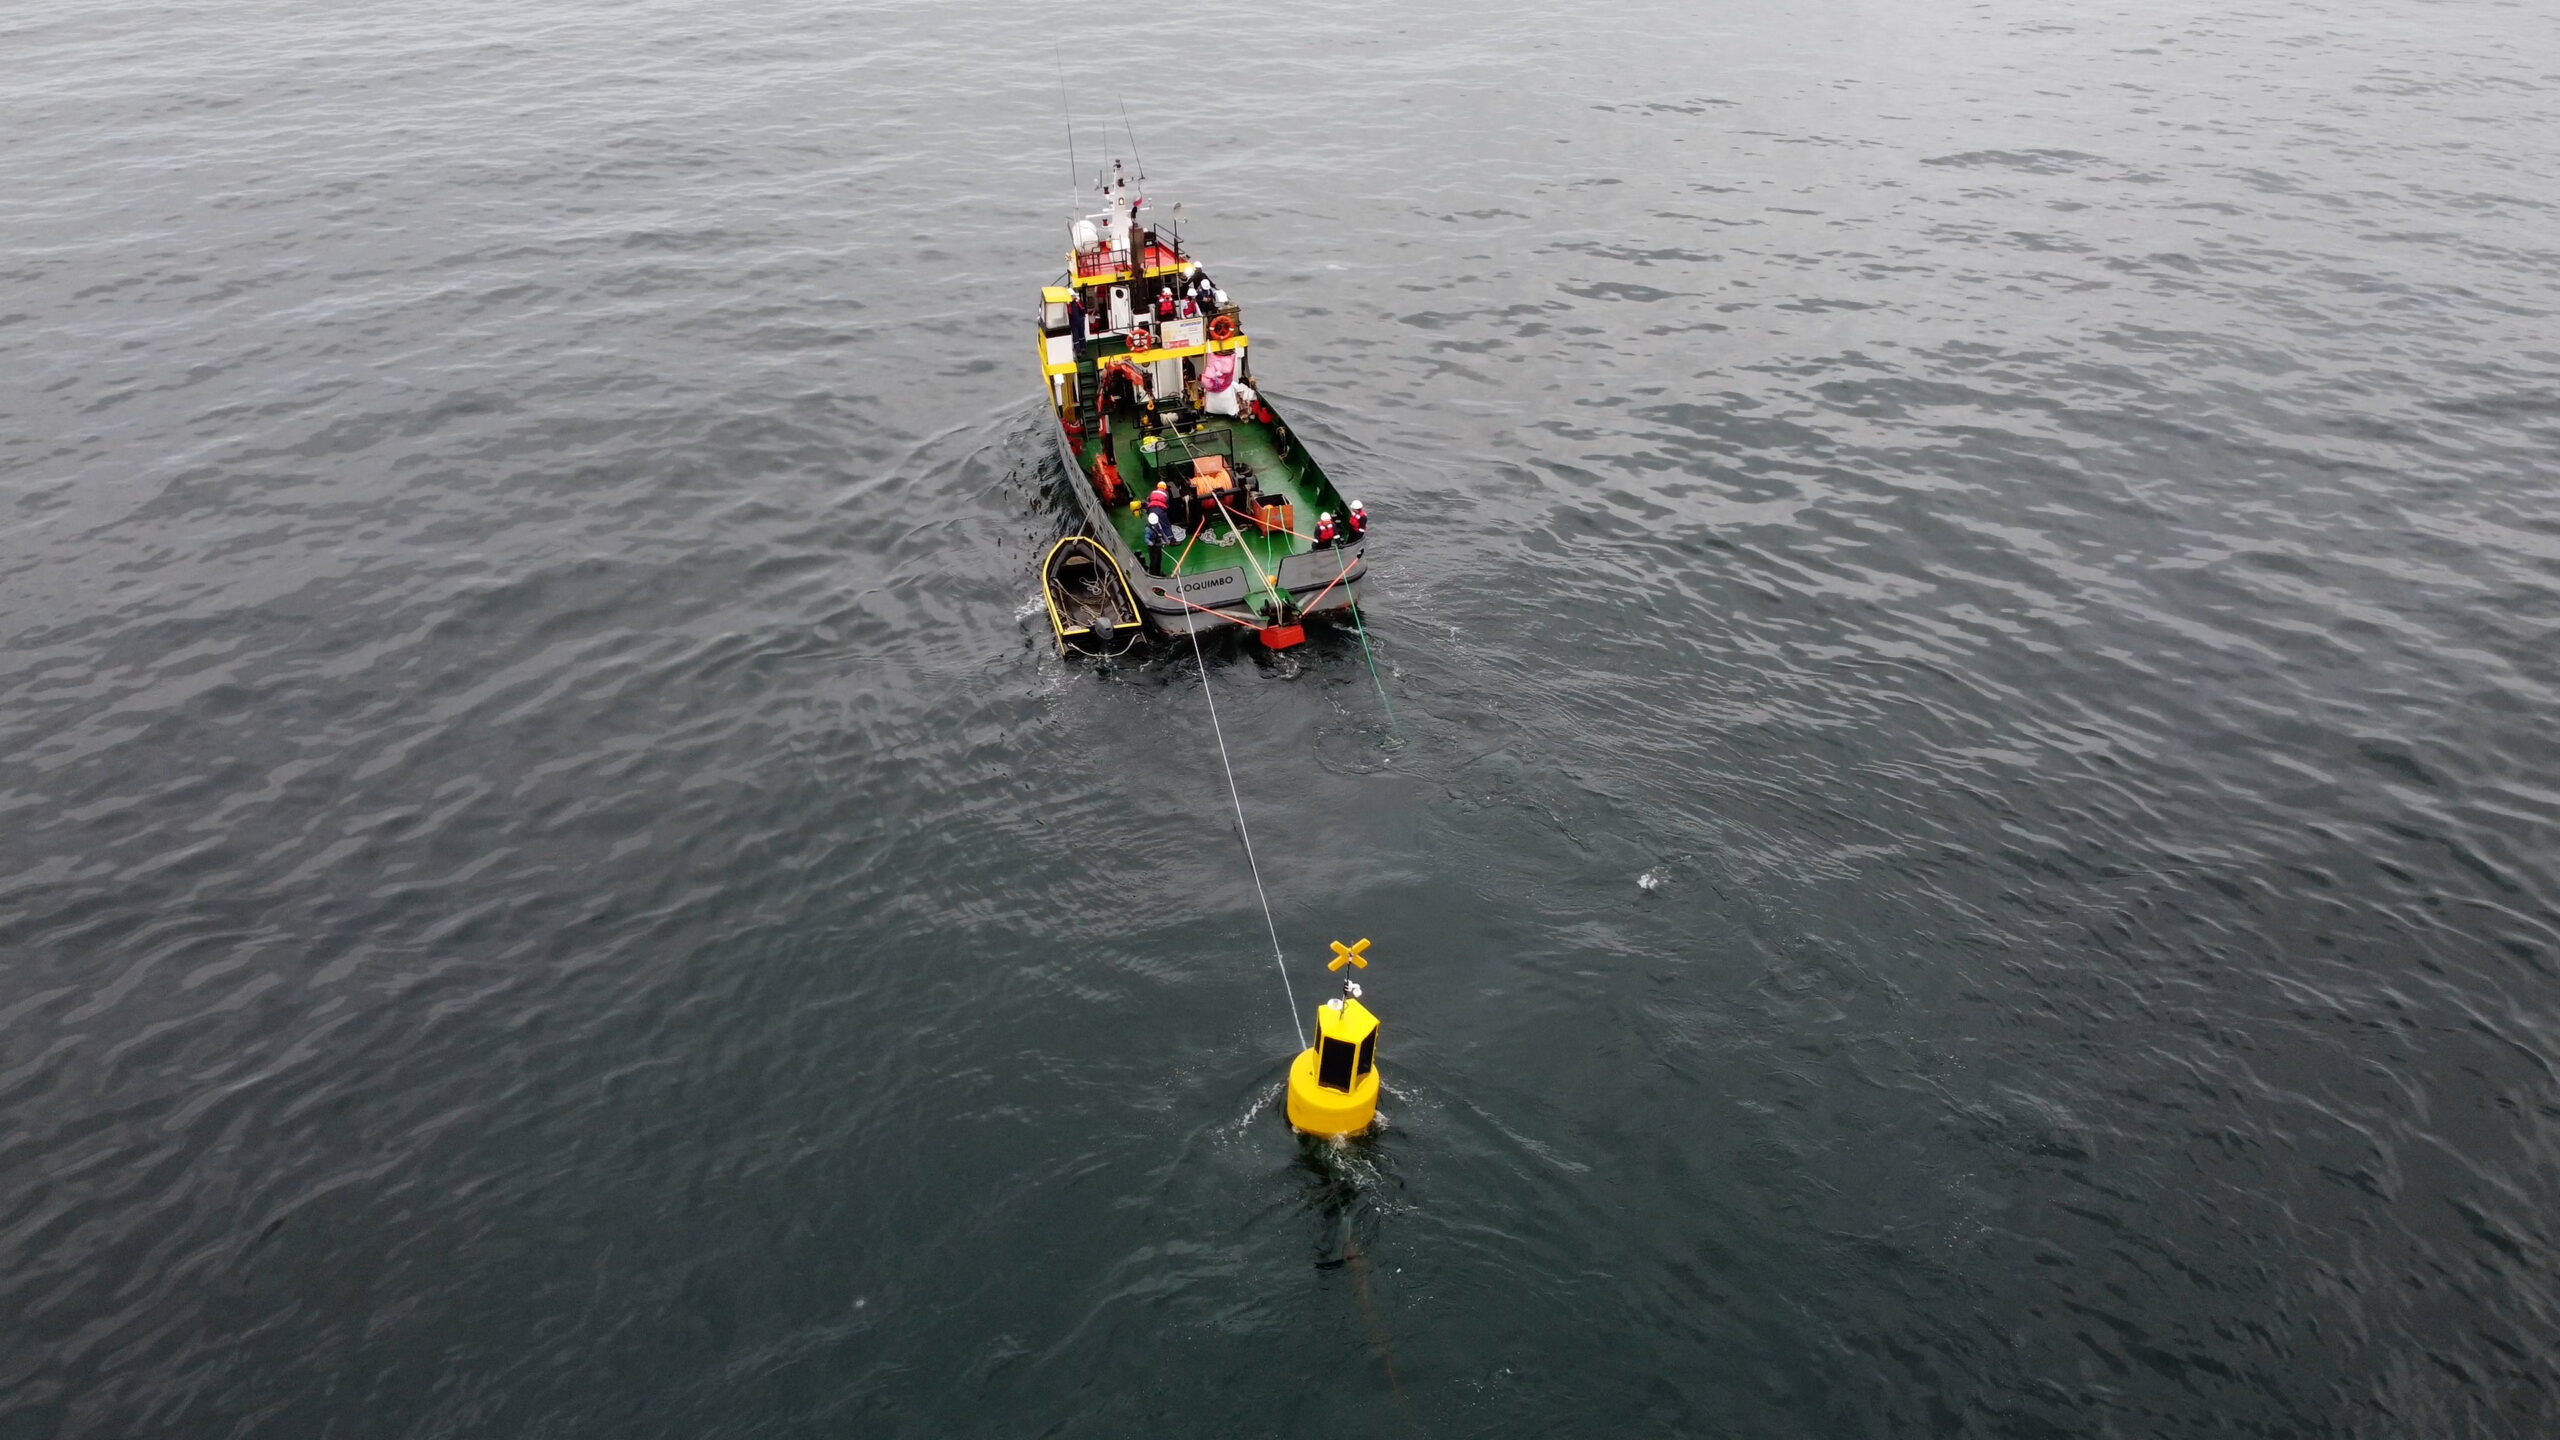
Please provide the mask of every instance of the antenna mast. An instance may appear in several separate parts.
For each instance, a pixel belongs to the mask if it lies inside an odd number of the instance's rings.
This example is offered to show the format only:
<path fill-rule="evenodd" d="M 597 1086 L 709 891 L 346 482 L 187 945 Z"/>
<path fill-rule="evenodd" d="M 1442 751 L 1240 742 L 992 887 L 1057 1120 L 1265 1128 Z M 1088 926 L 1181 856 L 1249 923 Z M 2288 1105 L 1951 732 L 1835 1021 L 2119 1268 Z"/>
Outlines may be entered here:
<path fill-rule="evenodd" d="M 1134 132 L 1127 115 L 1125 97 L 1119 103 L 1124 122 L 1124 131 L 1128 136 L 1132 157 L 1138 167 L 1138 178 L 1142 183 L 1146 177 L 1142 159 L 1134 138 Z"/>
<path fill-rule="evenodd" d="M 1070 190 L 1070 209 L 1071 217 L 1080 203 L 1080 168 L 1076 163 L 1073 137 L 1071 104 L 1066 74 L 1064 70 L 1062 57 L 1053 45 L 1053 59 L 1057 64 L 1061 86 L 1062 115 L 1065 120 L 1070 156 L 1071 181 Z"/>

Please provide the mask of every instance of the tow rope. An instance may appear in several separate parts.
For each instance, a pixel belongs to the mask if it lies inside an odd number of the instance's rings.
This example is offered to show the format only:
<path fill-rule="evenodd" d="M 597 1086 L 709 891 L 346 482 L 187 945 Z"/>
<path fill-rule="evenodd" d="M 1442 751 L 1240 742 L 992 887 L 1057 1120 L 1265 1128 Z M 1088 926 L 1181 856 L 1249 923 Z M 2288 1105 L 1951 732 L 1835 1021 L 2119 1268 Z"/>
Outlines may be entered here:
<path fill-rule="evenodd" d="M 1365 633 L 1356 596 L 1352 594 L 1349 606 L 1355 621 L 1355 632 L 1359 638 L 1366 662 L 1390 727 L 1394 726 L 1395 718 L 1372 655 Z"/>
<path fill-rule="evenodd" d="M 1302 1050 L 1307 1047 L 1307 1038 L 1278 938 L 1267 896 L 1254 854 L 1233 770 L 1216 707 L 1207 669 L 1197 636 L 1197 621 L 1186 623 L 1200 676 L 1239 829 L 1239 833 L 1270 938 L 1275 964 L 1283 980 L 1288 1010 Z"/>
<path fill-rule="evenodd" d="M 1283 980 L 1288 1010 L 1302 1050 L 1306 1047 L 1307 1039 L 1281 948 L 1266 891 L 1258 869 L 1229 753 L 1224 742 L 1222 724 L 1217 712 L 1205 660 L 1199 644 L 1196 621 L 1187 621 L 1185 628 L 1191 642 L 1213 726 L 1213 730 L 1238 824 L 1238 830 L 1271 942 L 1275 965 Z M 1199 538 L 1199 530 L 1195 527 L 1177 558 L 1172 572 L 1179 575 L 1181 564 Z M 1172 597 L 1189 608 L 1229 617 L 1177 595 Z"/>
<path fill-rule="evenodd" d="M 1185 628 L 1191 644 L 1237 823 L 1239 836 L 1271 944 L 1275 968 L 1279 971 L 1292 1024 L 1302 1051 L 1309 1041 L 1298 1008 L 1270 904 L 1252 845 L 1248 826 L 1206 663 L 1199 641 L 1197 620 L 1187 620 Z M 1356 598 L 1347 593 L 1365 658 L 1391 725 L 1394 719 L 1359 616 Z M 1188 610 L 1208 613 L 1249 628 L 1262 628 L 1213 608 L 1195 603 L 1179 595 L 1167 595 Z M 1221 499 L 1215 502 L 1229 523 L 1230 533 L 1249 564 L 1254 560 L 1236 525 L 1233 510 Z M 1176 558 L 1171 573 L 1178 575 L 1192 548 L 1199 541 L 1200 529 L 1195 525 Z M 1347 577 L 1353 559 L 1317 597 L 1319 601 Z"/>

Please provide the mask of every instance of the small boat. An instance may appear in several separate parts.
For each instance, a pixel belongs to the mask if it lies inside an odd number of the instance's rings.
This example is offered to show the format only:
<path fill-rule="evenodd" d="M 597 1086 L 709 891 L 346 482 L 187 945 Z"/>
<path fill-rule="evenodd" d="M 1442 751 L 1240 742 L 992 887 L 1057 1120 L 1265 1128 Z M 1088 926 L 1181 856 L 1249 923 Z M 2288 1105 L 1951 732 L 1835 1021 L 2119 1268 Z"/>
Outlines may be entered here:
<path fill-rule="evenodd" d="M 1366 571 L 1366 514 L 1356 514 L 1267 394 L 1255 387 L 1241 313 L 1188 252 L 1176 222 L 1154 218 L 1126 177 L 1105 176 L 1106 210 L 1073 220 L 1067 272 L 1041 293 L 1040 353 L 1058 448 L 1089 537 L 1133 580 L 1141 620 L 1161 634 L 1246 630 L 1275 650 L 1304 641 L 1303 620 L 1351 612 Z M 1163 543 L 1150 546 L 1143 502 L 1160 483 L 1167 489 L 1169 515 Z"/>
<path fill-rule="evenodd" d="M 1062 654 L 1071 649 L 1092 653 L 1118 653 L 1142 626 L 1139 605 L 1121 568 L 1109 551 L 1086 535 L 1070 535 L 1054 545 L 1042 564 L 1042 585 L 1054 636 Z"/>

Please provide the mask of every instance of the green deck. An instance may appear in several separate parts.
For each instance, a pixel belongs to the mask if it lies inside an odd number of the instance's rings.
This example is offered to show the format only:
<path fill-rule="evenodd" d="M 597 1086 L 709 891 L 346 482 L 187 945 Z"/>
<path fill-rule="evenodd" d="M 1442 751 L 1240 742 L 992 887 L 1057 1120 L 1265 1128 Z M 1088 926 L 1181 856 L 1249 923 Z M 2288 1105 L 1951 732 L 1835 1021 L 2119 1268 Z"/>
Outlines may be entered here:
<path fill-rule="evenodd" d="M 1253 562 L 1248 571 L 1249 593 L 1257 603 L 1269 595 L 1261 577 L 1276 575 L 1282 558 L 1309 551 L 1318 513 L 1343 509 L 1340 495 L 1300 449 L 1286 445 L 1270 426 L 1253 419 L 1209 417 L 1193 436 L 1165 438 L 1161 454 L 1180 455 L 1185 439 L 1194 444 L 1220 433 L 1230 435 L 1235 458 L 1250 468 L 1257 490 L 1292 504 L 1296 534 L 1260 535 L 1252 524 L 1209 511 L 1194 543 L 1168 545 L 1163 555 L 1167 574 L 1197 575 Z M 1135 424 L 1119 424 L 1113 433 L 1114 462 L 1135 498 L 1142 499 L 1150 485 L 1139 457 L 1141 435 Z M 1146 556 L 1143 511 L 1124 504 L 1111 512 L 1113 523 L 1143 565 Z M 1088 436 L 1079 455 L 1089 476 L 1103 442 Z"/>

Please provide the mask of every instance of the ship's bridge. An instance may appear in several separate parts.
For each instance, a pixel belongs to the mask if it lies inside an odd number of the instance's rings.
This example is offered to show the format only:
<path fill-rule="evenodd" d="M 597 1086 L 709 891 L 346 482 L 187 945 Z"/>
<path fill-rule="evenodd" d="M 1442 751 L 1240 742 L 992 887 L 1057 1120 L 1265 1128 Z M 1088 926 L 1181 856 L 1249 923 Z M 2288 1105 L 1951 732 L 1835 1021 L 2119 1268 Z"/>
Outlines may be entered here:
<path fill-rule="evenodd" d="M 1052 381 L 1053 400 L 1064 414 L 1076 410 L 1079 389 L 1090 392 L 1098 365 L 1118 358 L 1149 369 L 1155 398 L 1171 400 L 1198 379 L 1197 370 L 1182 363 L 1246 349 L 1239 307 L 1231 303 L 1210 303 L 1196 281 L 1205 279 L 1187 251 L 1176 223 L 1125 225 L 1130 244 L 1116 250 L 1108 245 L 1110 214 L 1087 217 L 1075 227 L 1079 244 L 1068 253 L 1068 270 L 1041 293 L 1042 372 Z"/>
<path fill-rule="evenodd" d="M 1176 222 L 1167 222 L 1138 229 L 1136 245 L 1115 249 L 1104 246 L 1070 252 L 1070 282 L 1077 287 L 1122 283 L 1135 279 L 1158 279 L 1183 272 L 1190 265 Z M 1105 213 L 1085 217 L 1099 235 L 1110 235 L 1111 214 Z M 1132 274 L 1133 249 L 1139 250 L 1137 274 Z"/>

